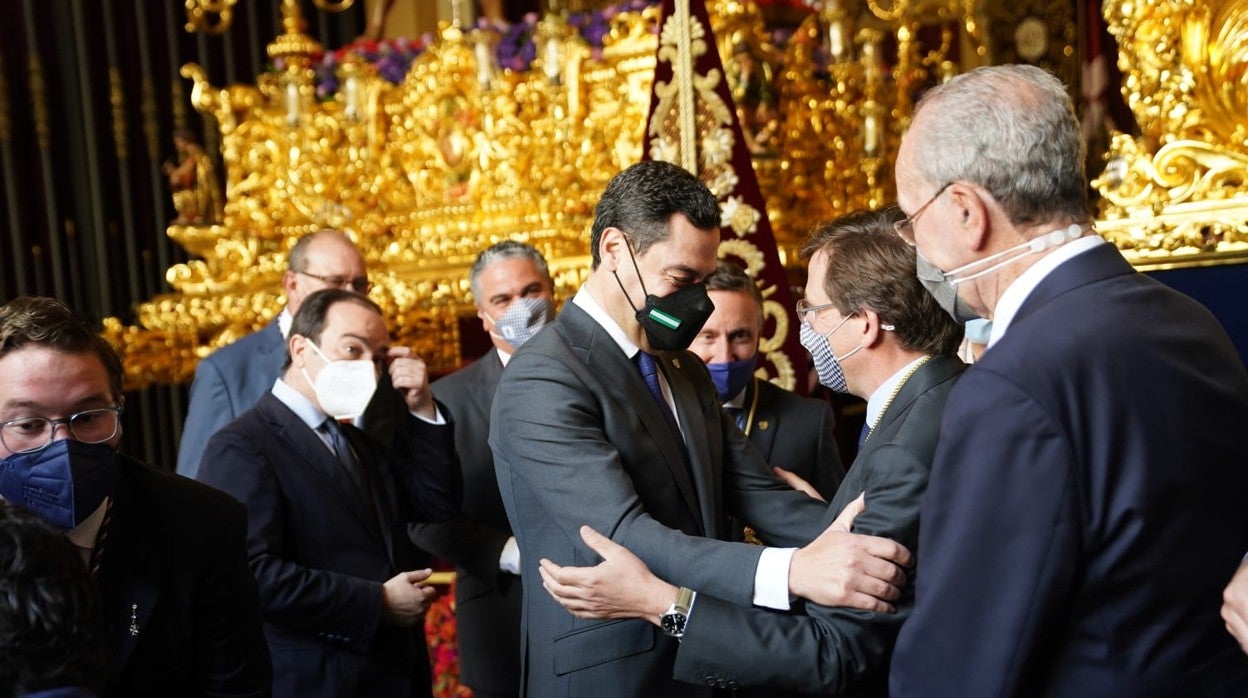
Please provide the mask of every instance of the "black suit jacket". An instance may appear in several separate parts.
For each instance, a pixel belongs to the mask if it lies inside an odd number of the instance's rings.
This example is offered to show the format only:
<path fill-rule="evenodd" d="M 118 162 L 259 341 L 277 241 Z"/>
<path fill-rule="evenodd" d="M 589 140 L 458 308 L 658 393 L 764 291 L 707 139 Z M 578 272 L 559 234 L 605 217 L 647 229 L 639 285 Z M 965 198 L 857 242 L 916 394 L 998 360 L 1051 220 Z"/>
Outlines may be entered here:
<path fill-rule="evenodd" d="M 1064 261 L 1029 294 L 1004 335 L 965 375 L 950 397 L 922 513 L 917 607 L 900 633 L 892 666 L 891 689 L 896 696 L 1248 696 L 1248 659 L 1227 632 L 1219 615 L 1222 590 L 1248 548 L 1248 378 L 1237 352 L 1213 316 L 1200 304 L 1133 270 L 1112 245 L 1105 244 Z"/>
<path fill-rule="evenodd" d="M 455 441 L 464 481 L 463 515 L 447 523 L 417 524 L 409 528 L 415 545 L 457 565 L 455 617 L 462 683 L 476 690 L 499 694 L 515 694 L 518 690 L 522 588 L 519 576 L 500 571 L 498 562 L 503 548 L 512 533 L 500 495 L 492 455 L 487 442 L 491 404 L 504 368 L 496 350 L 492 349 L 474 363 L 433 383 L 432 389 L 437 399 L 444 404 L 455 422 Z"/>
<path fill-rule="evenodd" d="M 677 656 L 675 676 L 688 682 L 770 687 L 824 693 L 847 691 L 856 695 L 886 695 L 887 668 L 896 634 L 914 606 L 913 582 L 909 583 L 893 614 L 887 614 L 806 604 L 804 613 L 783 614 L 738 606 L 699 593 Z M 825 528 L 859 493 L 866 492 L 867 509 L 854 522 L 854 532 L 892 538 L 918 554 L 919 509 L 937 443 L 938 427 L 946 401 L 965 365 L 955 357 L 933 357 L 921 366 L 901 388 L 864 445 L 826 511 Z"/>
<path fill-rule="evenodd" d="M 110 654 L 105 696 L 268 696 L 271 689 L 271 665 L 262 633 L 255 581 L 247 567 L 245 550 L 246 512 L 237 502 L 210 488 L 119 455 L 119 478 L 113 494 L 113 510 L 103 543 L 99 579 Z"/>
<path fill-rule="evenodd" d="M 783 389 L 770 382 L 753 377 L 744 396 L 744 415 L 749 418 L 747 433 L 750 441 L 760 452 L 769 465 L 781 467 L 794 472 L 808 482 L 826 499 L 833 497 L 845 473 L 834 437 L 835 419 L 831 405 L 825 401 L 804 397 Z"/>
<path fill-rule="evenodd" d="M 728 514 L 740 516 L 766 538 L 782 544 L 805 542 L 817 535 L 825 506 L 779 483 L 722 408 L 704 364 L 691 352 L 663 352 L 657 361 L 668 382 L 685 435 L 688 465 L 682 455 L 681 436 L 672 433 L 635 365 L 598 323 L 574 302 L 567 304 L 553 324 L 526 343 L 513 357 L 501 379 L 492 411 L 490 438 L 502 497 L 521 549 L 524 578 L 539 580 L 538 561 L 544 557 L 562 565 L 593 565 L 599 558 L 580 540 L 579 527 L 585 523 L 632 550 L 659 575 L 680 584 L 706 590 L 743 604 L 750 604 L 760 547 L 713 539 L 725 535 Z M 550 598 L 539 582 L 524 587 L 522 671 L 529 696 L 692 696 L 710 692 L 673 681 L 671 674 L 677 643 L 644 620 L 588 621 L 575 618 Z"/>
<path fill-rule="evenodd" d="M 313 430 L 271 393 L 212 437 L 208 448 L 217 457 L 204 460 L 198 478 L 238 498 L 248 509 L 248 556 L 259 588 L 262 614 L 274 664 L 275 696 L 430 695 L 430 674 L 422 627 L 404 629 L 381 624 L 381 584 L 399 572 L 416 569 L 415 551 L 405 533 L 409 520 L 446 520 L 457 513 L 461 494 L 450 426 L 432 426 L 409 416 L 411 459 L 401 464 L 388 462 L 370 438 L 348 424 L 342 430 L 369 472 L 370 500 L 361 497 L 346 470 Z"/>

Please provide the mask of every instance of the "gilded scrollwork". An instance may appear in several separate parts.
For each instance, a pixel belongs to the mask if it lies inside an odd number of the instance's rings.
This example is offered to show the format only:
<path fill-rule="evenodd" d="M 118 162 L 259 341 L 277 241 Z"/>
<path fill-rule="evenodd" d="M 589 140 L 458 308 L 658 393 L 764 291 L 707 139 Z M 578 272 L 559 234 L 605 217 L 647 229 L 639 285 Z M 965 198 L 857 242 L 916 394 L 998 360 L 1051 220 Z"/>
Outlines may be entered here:
<path fill-rule="evenodd" d="M 1248 255 L 1245 224 L 1248 219 L 1248 96 L 1248 2 L 1240 1 L 1141 3 L 1106 0 L 1103 10 L 1109 29 L 1119 40 L 1118 64 L 1124 76 L 1122 92 L 1139 125 L 1140 137 L 1114 133 L 1104 173 L 1092 183 L 1102 195 L 1098 230 L 1127 253 L 1138 266 L 1169 266 L 1237 261 Z"/>

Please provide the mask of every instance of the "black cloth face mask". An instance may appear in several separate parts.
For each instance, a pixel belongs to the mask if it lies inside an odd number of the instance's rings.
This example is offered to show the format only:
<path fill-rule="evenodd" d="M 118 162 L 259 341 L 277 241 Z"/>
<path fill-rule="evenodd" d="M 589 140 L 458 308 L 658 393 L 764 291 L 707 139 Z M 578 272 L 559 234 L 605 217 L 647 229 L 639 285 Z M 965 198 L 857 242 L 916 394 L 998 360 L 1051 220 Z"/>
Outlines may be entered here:
<path fill-rule="evenodd" d="M 646 295 L 644 305 L 639 310 L 629 296 L 615 271 L 613 274 L 643 330 L 652 349 L 658 351 L 683 350 L 688 348 L 714 310 L 714 306 L 709 297 L 704 283 L 689 284 L 666 296 L 660 297 L 650 294 L 646 290 L 630 244 L 626 239 L 625 243 L 643 291 Z"/>

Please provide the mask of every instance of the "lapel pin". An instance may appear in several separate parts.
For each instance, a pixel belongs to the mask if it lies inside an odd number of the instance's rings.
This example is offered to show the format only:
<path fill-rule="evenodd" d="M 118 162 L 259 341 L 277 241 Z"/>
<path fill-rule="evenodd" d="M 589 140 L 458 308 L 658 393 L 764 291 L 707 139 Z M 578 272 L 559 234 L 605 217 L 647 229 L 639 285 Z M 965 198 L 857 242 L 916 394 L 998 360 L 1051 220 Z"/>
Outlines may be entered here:
<path fill-rule="evenodd" d="M 758 427 L 762 430 L 768 430 L 770 426 L 769 420 L 760 420 L 758 423 Z"/>
<path fill-rule="evenodd" d="M 671 360 L 672 364 L 676 369 L 680 369 L 681 367 L 679 359 L 673 359 Z"/>
<path fill-rule="evenodd" d="M 130 624 L 128 629 L 130 636 L 135 637 L 139 636 L 140 630 L 137 621 L 137 604 L 132 603 L 130 613 Z"/>

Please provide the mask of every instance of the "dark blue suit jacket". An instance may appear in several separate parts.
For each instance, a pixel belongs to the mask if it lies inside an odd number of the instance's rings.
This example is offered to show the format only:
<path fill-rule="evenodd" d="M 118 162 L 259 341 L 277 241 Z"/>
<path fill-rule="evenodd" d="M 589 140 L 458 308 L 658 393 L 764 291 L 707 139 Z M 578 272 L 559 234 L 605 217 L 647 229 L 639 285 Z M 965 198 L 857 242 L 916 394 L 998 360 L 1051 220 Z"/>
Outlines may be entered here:
<path fill-rule="evenodd" d="M 922 505 L 916 610 L 902 629 L 892 664 L 891 689 L 893 696 L 1094 696 L 1103 697 L 1248 695 L 1248 661 L 1218 618 L 1222 591 L 1248 548 L 1248 377 L 1234 347 L 1211 314 L 1198 303 L 1134 271 L 1114 247 L 1105 244 L 1060 264 L 1027 298 L 1002 340 L 965 374 L 949 398 L 927 495 Z"/>
<path fill-rule="evenodd" d="M 256 406 L 216 433 L 208 445 L 216 457 L 204 461 L 197 478 L 243 501 L 248 511 L 248 557 L 258 585 L 266 635 L 274 658 L 274 696 L 316 696 L 429 695 L 431 679 L 422 627 L 404 629 L 381 624 L 381 585 L 400 571 L 417 569 L 416 552 L 405 534 L 408 521 L 443 521 L 457 514 L 462 493 L 450 426 L 433 426 L 409 416 L 410 458 L 401 464 L 388 462 L 368 436 L 347 424 L 343 431 L 369 472 L 372 502 L 364 501 L 343 466 L 313 431 L 270 392 Z"/>
<path fill-rule="evenodd" d="M 520 632 L 522 591 L 521 576 L 499 571 L 499 559 L 504 546 L 512 534 L 499 490 L 488 439 L 490 410 L 503 368 L 498 352 L 493 348 L 476 362 L 432 384 L 433 395 L 445 405 L 455 425 L 455 442 L 464 477 L 464 499 L 462 515 L 451 522 L 414 525 L 409 531 L 415 545 L 457 565 L 455 610 L 461 678 L 474 691 L 496 694 L 517 694 L 520 680 Z"/>

